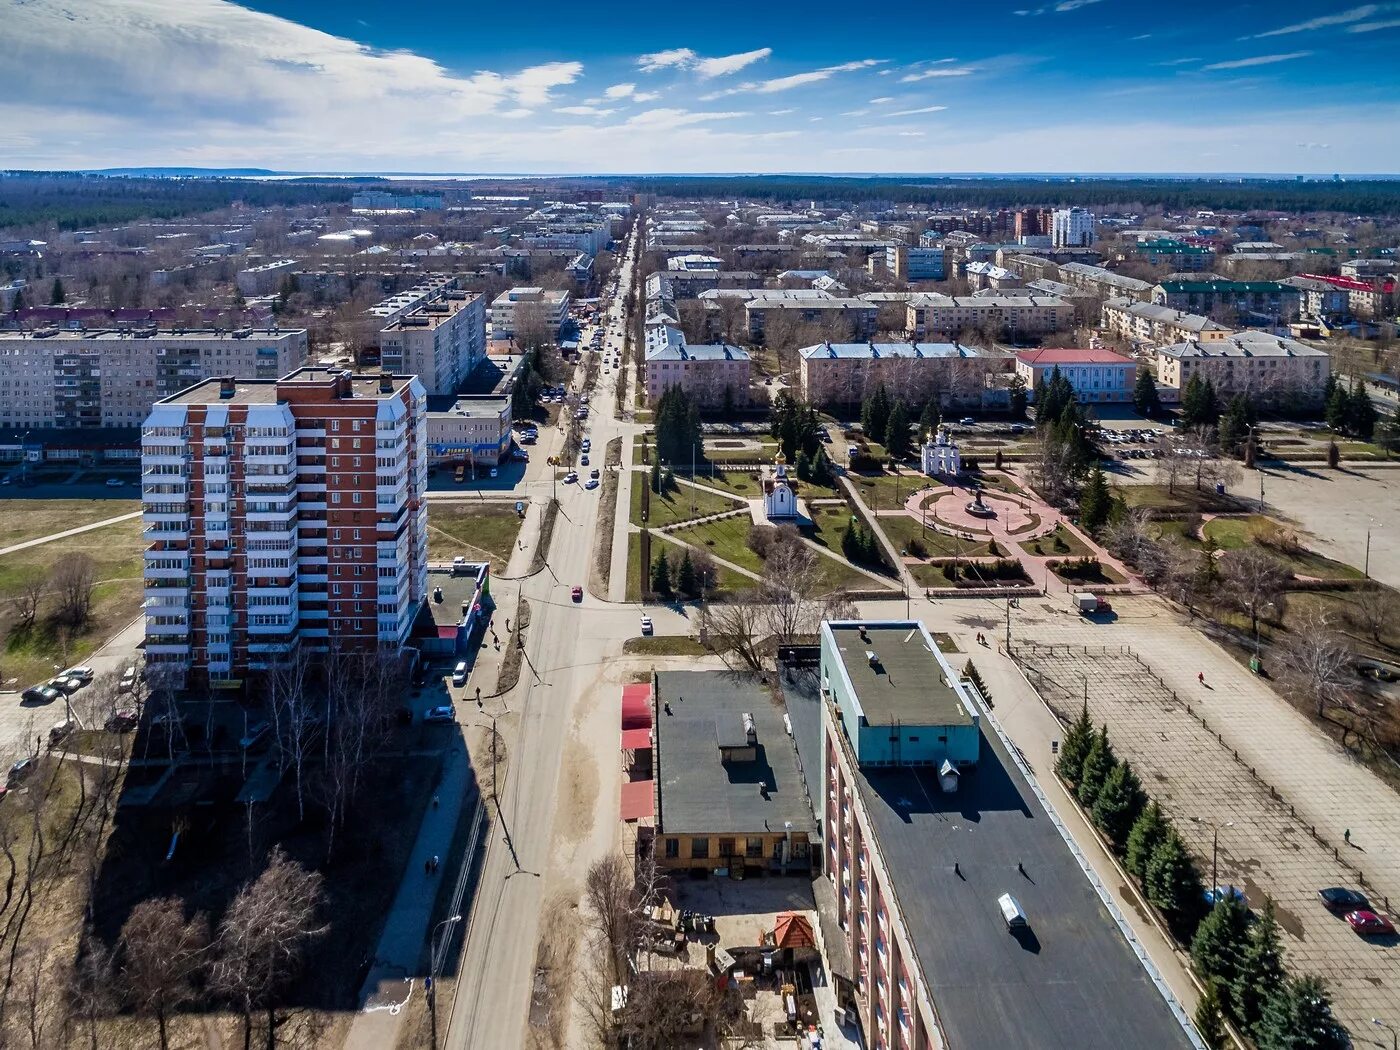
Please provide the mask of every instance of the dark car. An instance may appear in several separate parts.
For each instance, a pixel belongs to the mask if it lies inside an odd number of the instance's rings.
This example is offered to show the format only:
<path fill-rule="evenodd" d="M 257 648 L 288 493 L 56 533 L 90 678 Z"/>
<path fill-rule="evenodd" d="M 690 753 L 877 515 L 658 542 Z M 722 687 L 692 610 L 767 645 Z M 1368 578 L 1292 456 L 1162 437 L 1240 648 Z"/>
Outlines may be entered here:
<path fill-rule="evenodd" d="M 21 701 L 25 703 L 50 703 L 61 698 L 65 694 L 48 684 L 29 688 L 23 691 L 21 695 Z"/>
<path fill-rule="evenodd" d="M 1345 887 L 1331 887 L 1318 890 L 1318 896 L 1323 906 L 1335 914 L 1342 915 L 1367 908 L 1368 904 L 1367 898 L 1359 892 Z"/>

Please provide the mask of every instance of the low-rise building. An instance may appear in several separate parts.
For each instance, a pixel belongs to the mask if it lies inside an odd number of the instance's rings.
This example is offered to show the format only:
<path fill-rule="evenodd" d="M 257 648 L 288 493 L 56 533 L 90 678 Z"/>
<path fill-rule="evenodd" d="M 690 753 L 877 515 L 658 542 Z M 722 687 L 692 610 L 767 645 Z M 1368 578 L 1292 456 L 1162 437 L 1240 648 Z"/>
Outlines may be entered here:
<path fill-rule="evenodd" d="M 766 293 L 746 301 L 745 310 L 750 337 L 755 344 L 765 342 L 765 334 L 776 317 L 779 324 L 812 325 L 847 339 L 867 339 L 874 336 L 878 309 L 875 305 L 856 298 L 839 298 L 814 289 L 811 298 L 773 297 Z"/>
<path fill-rule="evenodd" d="M 1264 281 L 1207 281 L 1165 281 L 1152 288 L 1152 302 L 1188 312 L 1212 315 L 1224 313 L 1274 324 L 1285 323 L 1297 318 L 1299 298 L 1298 290 L 1280 282 Z"/>
<path fill-rule="evenodd" d="M 1249 329 L 1207 342 L 1192 341 L 1158 347 L 1155 352 L 1158 382 L 1165 390 L 1164 400 L 1176 400 L 1194 375 L 1210 381 L 1221 399 L 1242 393 L 1261 406 L 1298 409 L 1322 404 L 1330 368 L 1330 354 L 1299 341 Z"/>
<path fill-rule="evenodd" d="M 1191 245 L 1172 238 L 1153 238 L 1139 241 L 1135 246 L 1137 256 L 1150 265 L 1168 265 L 1181 272 L 1195 273 L 1209 270 L 1215 261 L 1215 254 L 1210 249 Z"/>
<path fill-rule="evenodd" d="M 278 292 L 286 278 L 296 272 L 300 265 L 296 259 L 283 259 L 264 263 L 239 271 L 235 276 L 235 282 L 240 294 L 247 296 L 254 296 L 274 294 Z"/>
<path fill-rule="evenodd" d="M 944 280 L 945 276 L 945 255 L 942 245 L 935 240 L 933 244 L 914 246 L 900 243 L 888 246 L 885 255 L 885 265 L 895 279 L 908 282 Z"/>
<path fill-rule="evenodd" d="M 498 465 L 510 451 L 512 434 L 512 410 L 510 397 L 448 397 L 429 398 L 427 405 L 427 437 L 428 461 L 430 466 L 463 463 L 489 468 Z"/>
<path fill-rule="evenodd" d="M 782 874 L 810 871 L 817 828 L 798 762 L 795 744 L 785 725 L 783 710 L 758 676 L 719 671 L 663 671 L 654 676 L 655 857 L 661 868 Z"/>
<path fill-rule="evenodd" d="M 570 294 L 563 290 L 548 290 L 538 287 L 517 287 L 502 293 L 492 301 L 490 312 L 492 338 L 496 340 L 513 338 L 522 315 L 536 313 L 551 337 L 559 335 L 568 319 L 570 308 Z"/>
<path fill-rule="evenodd" d="M 1024 287 L 1024 282 L 1018 273 L 990 262 L 977 262 L 967 264 L 966 273 L 969 286 L 974 292 L 986 290 L 997 291 L 1019 290 Z"/>
<path fill-rule="evenodd" d="M 445 287 L 400 314 L 379 333 L 381 367 L 394 373 L 417 374 L 429 395 L 453 394 L 486 355 L 485 300 L 480 293 Z"/>
<path fill-rule="evenodd" d="M 1078 400 L 1085 403 L 1123 403 L 1132 401 L 1137 370 L 1137 362 L 1105 349 L 1083 348 L 1041 348 L 1016 352 L 1016 373 L 1023 379 L 1033 401 L 1035 391 L 1041 382 L 1047 382 L 1056 370 L 1070 383 Z"/>
<path fill-rule="evenodd" d="M 648 404 L 654 404 L 669 387 L 678 387 L 699 404 L 713 407 L 727 403 L 741 407 L 748 404 L 751 379 L 750 354 L 738 347 L 726 343 L 690 345 L 679 328 L 662 325 L 648 328 L 645 337 L 645 378 Z"/>
<path fill-rule="evenodd" d="M 799 351 L 799 378 L 804 398 L 823 407 L 856 405 L 882 384 L 891 395 L 913 404 L 932 398 L 949 407 L 982 407 L 988 376 L 1008 370 L 1011 360 L 1009 353 L 950 342 L 908 342 L 888 343 L 831 341 L 813 345 Z"/>
<path fill-rule="evenodd" d="M 1178 1050 L 1199 1046 L 1187 1028 L 1186 1016 L 1137 946 L 1124 936 L 1125 921 L 1054 814 L 1032 775 L 997 727 L 975 685 L 955 672 L 918 621 L 827 622 L 820 625 L 821 821 L 823 836 L 823 929 L 838 942 L 827 947 L 838 989 L 848 989 L 869 1045 L 901 1050 L 954 1047 L 964 1050 L 1020 1050 L 1056 1046 L 1109 1050 L 1131 1047 Z M 1010 895 L 1025 929 L 1010 929 L 1002 896 Z"/>
<path fill-rule="evenodd" d="M 1393 278 L 1367 278 L 1337 277 L 1314 274 L 1304 274 L 1303 278 L 1328 287 L 1337 292 L 1347 294 L 1347 311 L 1358 317 L 1373 319 L 1386 317 L 1395 311 L 1397 281 Z"/>
<path fill-rule="evenodd" d="M 1053 331 L 1067 331 L 1074 326 L 1074 306 L 1057 298 L 1028 295 L 1001 295 L 956 297 L 930 293 L 911 296 L 907 306 L 907 331 L 915 338 L 962 335 L 973 332 L 992 332 L 1013 337 L 1042 335 Z"/>
<path fill-rule="evenodd" d="M 1106 298 L 1115 297 L 1127 297 L 1146 302 L 1152 298 L 1153 285 L 1149 282 L 1116 273 L 1103 267 L 1081 263 L 1062 263 L 1059 268 L 1059 279 L 1066 283 L 1092 291 Z"/>
<path fill-rule="evenodd" d="M 1203 315 L 1186 313 L 1180 310 L 1127 298 L 1116 298 L 1105 301 L 1102 308 L 1102 325 L 1108 331 L 1122 338 L 1153 344 L 1164 344 L 1195 341 L 1208 342 L 1224 339 L 1231 333 L 1231 329 Z"/>
<path fill-rule="evenodd" d="M 1337 286 L 1321 277 L 1308 275 L 1287 278 L 1282 282 L 1298 290 L 1300 301 L 1300 316 L 1322 318 L 1345 315 L 1350 312 L 1350 288 Z"/>

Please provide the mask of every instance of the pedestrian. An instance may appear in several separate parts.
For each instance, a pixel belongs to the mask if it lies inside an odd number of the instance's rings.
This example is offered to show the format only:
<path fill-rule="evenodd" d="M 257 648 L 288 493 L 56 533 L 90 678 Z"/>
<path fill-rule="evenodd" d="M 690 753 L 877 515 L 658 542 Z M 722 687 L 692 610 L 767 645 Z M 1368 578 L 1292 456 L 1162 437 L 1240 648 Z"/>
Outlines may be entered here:
<path fill-rule="evenodd" d="M 1204 672 L 1198 672 L 1198 682 L 1203 685 L 1204 683 Z"/>
<path fill-rule="evenodd" d="M 432 858 L 432 870 L 434 874 L 438 871 L 440 864 L 440 859 L 436 854 Z"/>
<path fill-rule="evenodd" d="M 425 875 L 430 875 L 432 872 L 432 861 L 430 857 L 429 859 L 425 859 L 424 869 L 425 871 Z"/>
<path fill-rule="evenodd" d="M 439 807 L 439 797 L 435 795 L 432 799 L 432 808 L 436 811 Z"/>
<path fill-rule="evenodd" d="M 1348 845 L 1350 845 L 1350 830 L 1349 828 L 1344 831 L 1344 842 Z"/>

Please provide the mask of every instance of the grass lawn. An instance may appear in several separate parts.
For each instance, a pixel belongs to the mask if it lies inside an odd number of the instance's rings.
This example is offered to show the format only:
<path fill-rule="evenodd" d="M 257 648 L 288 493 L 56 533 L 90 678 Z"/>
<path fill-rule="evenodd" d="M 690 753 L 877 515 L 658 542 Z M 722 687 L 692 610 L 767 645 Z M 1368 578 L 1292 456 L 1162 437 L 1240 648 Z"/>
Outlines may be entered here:
<path fill-rule="evenodd" d="M 475 560 L 489 558 L 493 573 L 504 571 L 522 522 L 511 506 L 481 503 L 452 503 L 430 502 L 428 521 L 429 542 L 428 557 L 431 562 L 450 562 L 452 557 L 462 555 Z"/>
<path fill-rule="evenodd" d="M 626 601 L 631 602 L 639 602 L 641 598 L 640 569 L 641 559 L 641 540 L 639 534 L 628 534 Z"/>
<path fill-rule="evenodd" d="M 1154 510 L 1174 512 L 1205 512 L 1238 511 L 1242 505 L 1241 501 L 1230 495 L 1218 495 L 1212 490 L 1197 490 L 1188 484 L 1178 485 L 1174 493 L 1169 492 L 1165 485 L 1116 485 L 1113 490 L 1115 495 L 1123 498 L 1129 507 L 1146 507 Z"/>
<path fill-rule="evenodd" d="M 897 550 L 907 550 L 910 541 L 917 540 L 922 542 L 930 557 L 968 557 L 985 556 L 990 553 L 986 541 L 972 541 L 943 534 L 932 529 L 924 529 L 921 520 L 908 515 L 879 515 L 874 519 Z"/>
<path fill-rule="evenodd" d="M 728 447 L 711 440 L 706 442 L 706 457 L 719 463 L 765 464 L 772 463 L 779 451 L 777 442 L 765 442 L 759 447 L 754 447 L 743 441 L 744 447 Z M 697 469 L 701 468 L 697 463 Z"/>
<path fill-rule="evenodd" d="M 727 472 L 716 468 L 712 474 L 707 466 L 700 466 L 693 478 L 700 485 L 730 492 L 739 498 L 748 499 L 758 498 L 760 491 L 760 477 L 759 473 L 736 470 Z M 798 482 L 799 497 L 804 500 L 834 498 L 842 495 L 834 487 L 815 484 L 811 482 Z"/>
<path fill-rule="evenodd" d="M 851 518 L 849 510 L 845 503 L 808 505 L 813 527 L 804 530 L 804 535 L 819 545 L 840 554 L 842 537 Z"/>
<path fill-rule="evenodd" d="M 763 572 L 764 562 L 747 544 L 748 533 L 752 523 L 749 517 L 734 517 L 681 528 L 671 533 L 677 538 L 697 547 L 707 550 L 715 556 L 758 574 Z"/>
<path fill-rule="evenodd" d="M 912 472 L 903 472 L 899 474 L 886 473 L 879 475 L 853 474 L 848 475 L 865 502 L 872 510 L 893 509 L 902 506 L 913 493 L 932 484 L 932 480 L 921 474 Z"/>
<path fill-rule="evenodd" d="M 1318 578 L 1358 580 L 1365 576 L 1360 570 L 1307 549 L 1294 553 L 1260 542 L 1261 538 L 1285 530 L 1268 516 L 1250 515 L 1242 518 L 1216 518 L 1206 523 L 1202 529 L 1222 550 L 1234 550 L 1257 544 L 1264 546 L 1267 551 L 1286 563 L 1296 574 Z"/>
<path fill-rule="evenodd" d="M 1066 558 L 1076 558 L 1095 555 L 1094 552 L 1073 533 L 1062 525 L 1058 525 L 1053 533 L 1036 540 L 1020 544 L 1023 550 L 1030 554 L 1052 556 Z"/>
<path fill-rule="evenodd" d="M 13 545 L 140 510 L 140 501 L 128 499 L 107 500 L 93 499 L 72 500 L 64 499 L 0 499 L 0 549 Z"/>
<path fill-rule="evenodd" d="M 143 595 L 143 551 L 147 544 L 141 533 L 143 525 L 137 518 L 0 557 L 0 662 L 5 680 L 24 687 L 53 675 L 53 663 L 77 664 L 138 615 Z M 47 596 L 34 627 L 21 631 L 12 601 L 29 577 L 47 577 L 59 563 L 78 554 L 92 558 L 95 584 L 89 621 L 75 634 L 48 619 L 55 599 Z"/>
<path fill-rule="evenodd" d="M 1098 563 L 1096 567 L 1087 572 L 1071 571 L 1069 566 L 1063 563 L 1051 569 L 1055 576 L 1064 582 L 1076 584 L 1115 584 L 1124 582 L 1124 576 L 1109 565 Z"/>
<path fill-rule="evenodd" d="M 624 653 L 635 655 L 666 656 L 702 656 L 710 654 L 710 650 L 700 644 L 697 639 L 689 636 L 639 636 L 626 639 L 623 648 Z"/>
<path fill-rule="evenodd" d="M 651 492 L 648 520 L 642 519 L 642 498 L 650 483 L 647 474 L 635 472 L 631 494 L 630 520 L 634 524 L 657 528 L 679 522 L 735 509 L 742 505 L 738 501 L 716 495 L 677 479 L 678 488 L 660 495 Z"/>
<path fill-rule="evenodd" d="M 868 576 L 854 568 L 848 563 L 820 555 L 816 555 L 817 577 L 822 590 L 850 590 L 878 588 L 879 584 Z"/>

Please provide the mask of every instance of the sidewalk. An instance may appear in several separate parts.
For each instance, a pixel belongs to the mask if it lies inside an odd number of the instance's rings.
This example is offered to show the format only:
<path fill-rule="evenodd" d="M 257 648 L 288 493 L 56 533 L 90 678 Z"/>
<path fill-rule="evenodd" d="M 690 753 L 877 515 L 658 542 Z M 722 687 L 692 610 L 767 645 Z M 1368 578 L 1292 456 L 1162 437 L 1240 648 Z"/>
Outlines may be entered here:
<path fill-rule="evenodd" d="M 386 1050 L 397 1045 L 400 1010 L 414 995 L 422 994 L 421 961 L 440 881 L 454 876 L 459 867 L 443 856 L 444 863 L 437 875 L 424 874 L 425 863 L 435 855 L 442 856 L 450 845 L 464 805 L 477 806 L 480 798 L 470 779 L 465 743 L 460 750 L 447 753 L 441 782 L 436 793 L 441 805 L 428 807 L 378 943 L 374 963 L 360 994 L 362 1006 L 343 1045 L 348 1050 Z M 470 863 L 470 858 L 460 858 L 460 863 Z"/>

